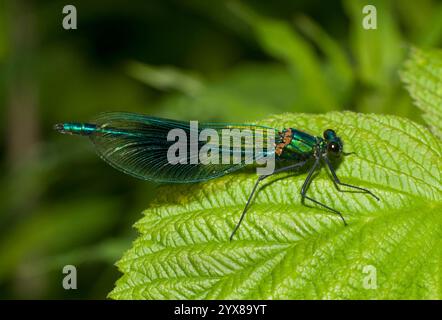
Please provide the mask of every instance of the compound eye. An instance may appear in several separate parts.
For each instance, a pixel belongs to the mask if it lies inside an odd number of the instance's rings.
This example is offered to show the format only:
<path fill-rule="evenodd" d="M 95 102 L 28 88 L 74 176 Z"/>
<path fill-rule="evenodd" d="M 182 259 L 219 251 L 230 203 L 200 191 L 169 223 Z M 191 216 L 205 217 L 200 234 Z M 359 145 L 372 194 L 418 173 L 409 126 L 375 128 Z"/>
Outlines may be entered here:
<path fill-rule="evenodd" d="M 332 153 L 337 154 L 341 151 L 341 147 L 338 143 L 334 142 L 332 142 L 328 144 L 327 149 L 328 151 Z"/>
<path fill-rule="evenodd" d="M 327 138 L 327 140 L 332 138 L 336 136 L 336 135 L 335 131 L 331 129 L 328 129 L 323 132 L 323 135 L 326 140 Z"/>

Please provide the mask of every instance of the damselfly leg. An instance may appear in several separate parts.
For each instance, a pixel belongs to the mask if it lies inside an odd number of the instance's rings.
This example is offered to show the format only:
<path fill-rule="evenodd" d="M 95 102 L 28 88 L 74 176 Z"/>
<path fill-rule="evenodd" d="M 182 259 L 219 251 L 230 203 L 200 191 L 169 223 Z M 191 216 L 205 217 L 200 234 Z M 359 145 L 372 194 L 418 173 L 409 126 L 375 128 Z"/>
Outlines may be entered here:
<path fill-rule="evenodd" d="M 314 173 L 320 164 L 320 158 L 317 158 L 314 163 L 309 172 L 306 179 L 305 180 L 301 189 L 301 197 L 302 197 L 301 201 L 304 201 L 304 199 L 307 199 L 331 211 L 334 213 L 339 215 L 345 225 L 348 225 L 347 224 L 342 214 L 338 211 L 306 195 L 306 193 L 312 179 Z"/>
<path fill-rule="evenodd" d="M 232 240 L 234 235 L 238 229 L 242 222 L 244 218 L 252 198 L 256 190 L 259 183 L 266 178 L 275 175 L 275 174 L 287 171 L 303 166 L 307 161 L 303 161 L 286 167 L 280 168 L 275 170 L 272 174 L 259 176 L 253 187 L 252 191 L 249 196 L 245 207 L 243 211 L 237 224 L 232 232 L 230 237 L 230 241 Z"/>
<path fill-rule="evenodd" d="M 360 191 L 360 192 L 369 194 L 375 198 L 378 202 L 380 200 L 379 197 L 378 197 L 369 190 L 364 188 L 345 183 L 342 183 L 338 177 L 330 161 L 327 157 L 323 157 L 323 159 L 332 174 L 333 180 L 338 191 L 343 192 L 339 187 L 339 185 L 349 187 Z"/>

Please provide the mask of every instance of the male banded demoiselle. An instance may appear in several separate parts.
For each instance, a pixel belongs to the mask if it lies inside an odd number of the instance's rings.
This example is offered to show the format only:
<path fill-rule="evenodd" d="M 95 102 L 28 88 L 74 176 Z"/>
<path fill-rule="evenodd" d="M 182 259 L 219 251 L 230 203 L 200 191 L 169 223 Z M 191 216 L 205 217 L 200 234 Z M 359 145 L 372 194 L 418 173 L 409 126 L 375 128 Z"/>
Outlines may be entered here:
<path fill-rule="evenodd" d="M 254 140 L 243 139 L 241 143 L 243 148 L 238 151 L 230 147 L 227 151 L 232 157 L 240 151 L 241 158 L 235 163 L 203 163 L 192 161 L 192 154 L 187 155 L 185 161 L 174 163 L 168 161 L 167 152 L 175 141 L 167 141 L 168 133 L 174 129 L 180 129 L 189 135 L 195 130 L 188 122 L 152 117 L 138 114 L 121 112 L 111 112 L 102 114 L 90 123 L 75 123 L 71 122 L 56 124 L 54 128 L 61 133 L 88 136 L 94 144 L 100 157 L 120 171 L 138 178 L 157 182 L 174 183 L 191 183 L 203 181 L 223 176 L 246 166 L 244 150 L 252 149 L 257 140 L 265 140 L 265 130 L 270 130 L 275 134 L 274 143 L 261 151 L 252 154 L 252 161 L 256 162 L 266 156 L 272 155 L 277 163 L 288 163 L 287 165 L 277 168 L 270 174 L 260 175 L 256 181 L 236 226 L 231 233 L 231 241 L 244 218 L 259 182 L 272 175 L 302 167 L 308 163 L 312 163 L 300 191 L 302 203 L 306 199 L 340 216 L 345 226 L 347 224 L 341 212 L 307 195 L 306 193 L 315 171 L 323 164 L 330 170 L 336 188 L 340 191 L 339 186 L 346 186 L 368 194 L 379 200 L 377 196 L 367 189 L 341 182 L 337 176 L 331 160 L 350 153 L 343 153 L 343 142 L 332 129 L 326 129 L 323 133 L 323 137 L 314 136 L 294 128 L 287 128 L 280 130 L 263 126 L 247 124 L 215 123 L 204 123 L 198 125 L 198 133 L 205 129 L 210 129 L 220 133 L 226 129 L 234 129 L 247 130 L 256 136 Z M 203 147 L 204 142 L 198 141 L 198 149 Z M 190 146 L 190 139 L 186 142 Z"/>

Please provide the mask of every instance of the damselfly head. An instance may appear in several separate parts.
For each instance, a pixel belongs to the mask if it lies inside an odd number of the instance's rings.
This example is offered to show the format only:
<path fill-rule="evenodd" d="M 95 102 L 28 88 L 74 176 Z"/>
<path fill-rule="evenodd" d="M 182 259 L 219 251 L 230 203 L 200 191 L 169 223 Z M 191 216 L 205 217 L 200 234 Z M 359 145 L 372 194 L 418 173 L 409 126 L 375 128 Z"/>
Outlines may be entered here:
<path fill-rule="evenodd" d="M 341 154 L 343 150 L 343 145 L 341 139 L 336 135 L 335 131 L 331 129 L 328 129 L 324 131 L 323 135 L 325 140 L 326 140 L 327 146 L 327 154 L 337 157 L 339 157 Z"/>

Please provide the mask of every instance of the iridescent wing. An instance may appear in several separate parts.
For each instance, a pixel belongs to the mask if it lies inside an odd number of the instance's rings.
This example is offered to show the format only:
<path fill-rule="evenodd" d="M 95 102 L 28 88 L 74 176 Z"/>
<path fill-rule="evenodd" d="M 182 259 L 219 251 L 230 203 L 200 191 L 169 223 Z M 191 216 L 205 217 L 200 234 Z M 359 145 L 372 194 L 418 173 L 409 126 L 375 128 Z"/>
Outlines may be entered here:
<path fill-rule="evenodd" d="M 276 133 L 275 129 L 261 126 L 242 124 L 212 123 L 198 124 L 198 130 L 188 122 L 157 118 L 131 113 L 114 112 L 101 114 L 95 121 L 97 128 L 90 136 L 99 154 L 104 160 L 117 169 L 137 178 L 159 182 L 165 182 L 182 183 L 203 181 L 224 175 L 241 168 L 251 162 L 255 162 L 263 158 L 274 155 L 274 145 L 268 141 L 269 136 Z M 230 130 L 231 145 L 223 148 L 222 138 L 217 142 L 212 139 L 197 142 L 198 154 L 203 146 L 212 150 L 206 154 L 212 155 L 214 148 L 219 147 L 219 163 L 202 164 L 195 157 L 195 153 L 190 152 L 191 134 L 200 134 L 205 129 L 209 129 L 213 133 L 218 133 L 221 137 L 225 130 Z M 188 152 L 186 156 L 181 158 L 183 163 L 172 164 L 168 156 L 168 150 L 177 140 L 167 141 L 168 133 L 174 129 L 179 129 L 187 135 L 186 147 Z M 237 138 L 241 143 L 241 148 L 235 148 L 233 142 Z M 263 148 L 255 149 L 258 144 Z"/>

